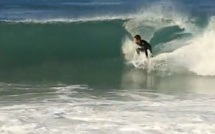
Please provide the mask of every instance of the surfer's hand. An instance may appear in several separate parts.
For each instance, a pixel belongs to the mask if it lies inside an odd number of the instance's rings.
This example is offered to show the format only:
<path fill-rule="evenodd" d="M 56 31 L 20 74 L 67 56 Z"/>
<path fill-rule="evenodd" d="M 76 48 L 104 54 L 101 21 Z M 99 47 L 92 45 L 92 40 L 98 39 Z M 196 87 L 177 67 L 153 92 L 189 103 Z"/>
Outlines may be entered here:
<path fill-rule="evenodd" d="M 149 57 L 148 55 L 149 58 L 154 56 L 151 54 L 153 53 L 149 53 Z"/>

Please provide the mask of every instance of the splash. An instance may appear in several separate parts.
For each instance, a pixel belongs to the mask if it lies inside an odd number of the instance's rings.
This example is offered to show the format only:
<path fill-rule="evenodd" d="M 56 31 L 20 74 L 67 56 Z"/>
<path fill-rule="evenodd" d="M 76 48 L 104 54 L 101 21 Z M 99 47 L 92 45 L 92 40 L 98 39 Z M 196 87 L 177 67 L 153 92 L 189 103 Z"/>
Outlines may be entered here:
<path fill-rule="evenodd" d="M 211 18 L 207 27 L 203 29 L 197 26 L 194 19 L 190 18 L 186 14 L 182 13 L 177 8 L 177 11 L 173 3 L 158 4 L 156 3 L 151 7 L 147 10 L 140 14 L 141 17 L 136 18 L 129 21 L 124 24 L 125 28 L 131 35 L 138 34 L 142 35 L 144 39 L 151 42 L 153 46 L 154 56 L 151 60 L 151 70 L 161 72 L 165 72 L 166 74 L 173 73 L 185 73 L 189 72 L 194 73 L 197 75 L 206 76 L 215 76 L 215 62 L 214 58 L 215 46 L 215 30 L 214 32 L 215 24 L 215 17 L 211 17 Z M 135 46 L 128 36 L 123 42 L 122 50 L 125 54 L 125 58 L 129 63 L 140 62 L 139 64 L 145 64 L 136 57 L 134 56 Z M 152 39 L 154 38 L 160 38 L 164 40 L 157 43 L 158 44 L 153 44 Z M 179 30 L 177 32 L 177 26 Z M 160 37 L 154 37 L 156 36 L 162 36 Z"/>
<path fill-rule="evenodd" d="M 214 76 L 215 74 L 215 69 L 214 71 L 215 65 L 215 53 L 214 55 L 215 49 L 215 33 L 214 29 L 215 25 L 215 17 L 212 17 L 208 26 L 203 33 L 200 34 L 193 38 L 188 42 L 187 41 L 188 45 L 174 51 L 175 52 L 165 54 L 165 59 L 169 61 L 167 62 L 173 62 L 177 65 L 182 67 L 198 75 L 207 76 Z M 171 64 L 168 65 L 171 66 Z"/>

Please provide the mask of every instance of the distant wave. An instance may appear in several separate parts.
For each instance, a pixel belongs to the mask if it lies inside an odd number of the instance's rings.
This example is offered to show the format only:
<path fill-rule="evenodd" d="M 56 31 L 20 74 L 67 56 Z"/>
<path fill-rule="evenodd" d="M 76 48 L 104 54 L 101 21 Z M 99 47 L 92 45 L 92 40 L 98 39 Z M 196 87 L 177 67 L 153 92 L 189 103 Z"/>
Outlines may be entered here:
<path fill-rule="evenodd" d="M 110 6 L 119 5 L 123 3 L 121 2 L 65 2 L 61 4 L 66 5 L 81 6 L 96 6 L 94 5 L 99 6 L 104 6 L 102 5 L 108 6 L 106 5 Z"/>
<path fill-rule="evenodd" d="M 99 16 L 89 17 L 73 18 L 54 18 L 38 19 L 22 19 L 14 20 L 16 19 L 12 20 L 4 19 L 0 20 L 0 22 L 4 22 L 17 23 L 41 23 L 39 24 L 46 23 L 63 23 L 80 22 L 84 22 L 97 21 L 101 21 L 118 20 L 126 20 L 131 19 L 136 17 L 136 15 L 129 14 L 131 15 L 126 15 L 110 16 Z"/>

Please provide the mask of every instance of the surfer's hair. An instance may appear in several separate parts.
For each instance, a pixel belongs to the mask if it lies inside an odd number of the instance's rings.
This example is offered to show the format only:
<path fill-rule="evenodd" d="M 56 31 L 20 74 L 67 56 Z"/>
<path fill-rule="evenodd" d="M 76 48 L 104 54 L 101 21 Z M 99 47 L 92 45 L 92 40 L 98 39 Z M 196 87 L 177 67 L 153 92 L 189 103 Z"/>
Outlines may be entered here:
<path fill-rule="evenodd" d="M 135 39 L 140 40 L 141 38 L 141 36 L 139 35 L 135 35 L 134 37 Z"/>

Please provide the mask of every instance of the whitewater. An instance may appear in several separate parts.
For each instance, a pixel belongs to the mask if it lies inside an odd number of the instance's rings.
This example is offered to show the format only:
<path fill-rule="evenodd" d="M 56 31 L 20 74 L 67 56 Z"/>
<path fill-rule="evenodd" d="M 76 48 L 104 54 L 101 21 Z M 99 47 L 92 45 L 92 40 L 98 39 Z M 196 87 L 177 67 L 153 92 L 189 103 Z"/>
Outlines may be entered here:
<path fill-rule="evenodd" d="M 144 10 L 144 12 L 139 14 L 139 17 L 131 20 L 125 23 L 124 25 L 128 32 L 132 35 L 139 34 L 143 35 L 143 38 L 153 43 L 153 39 L 156 34 L 166 28 L 177 27 L 182 30 L 173 34 L 173 39 L 167 42 L 158 42 L 158 44 L 154 44 L 155 57 L 151 58 L 151 62 L 150 68 L 155 71 L 167 72 L 167 74 L 172 73 L 185 73 L 186 71 L 194 73 L 197 75 L 208 76 L 215 76 L 214 68 L 215 66 L 214 55 L 215 42 L 214 38 L 215 30 L 214 32 L 215 25 L 215 17 L 211 16 L 208 21 L 208 23 L 203 29 L 197 26 L 194 19 L 190 18 L 186 14 L 178 12 L 177 10 L 168 10 L 161 4 L 157 5 L 157 4 L 149 8 L 149 10 Z M 145 69 L 144 62 L 144 57 L 135 56 L 136 45 L 132 41 L 132 37 L 127 37 L 123 43 L 122 50 L 128 62 L 139 62 L 139 66 L 136 67 Z M 182 35 L 189 34 L 191 35 L 187 37 Z M 164 38 L 166 38 L 164 35 L 160 35 Z M 164 6 L 167 6 L 166 2 Z"/>

